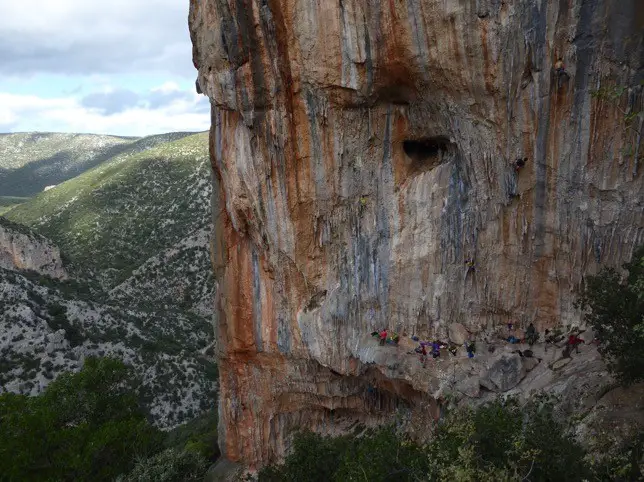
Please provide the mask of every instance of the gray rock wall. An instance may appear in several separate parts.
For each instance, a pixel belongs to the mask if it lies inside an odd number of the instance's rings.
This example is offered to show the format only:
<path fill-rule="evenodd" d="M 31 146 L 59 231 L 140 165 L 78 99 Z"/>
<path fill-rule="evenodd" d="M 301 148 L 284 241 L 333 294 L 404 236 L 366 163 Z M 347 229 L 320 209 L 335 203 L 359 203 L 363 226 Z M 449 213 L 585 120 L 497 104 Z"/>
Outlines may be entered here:
<path fill-rule="evenodd" d="M 59 248 L 45 238 L 30 232 L 25 228 L 16 225 L 0 218 L 0 268 L 12 270 L 30 270 L 59 279 L 67 279 L 68 275 L 63 265 Z"/>
<path fill-rule="evenodd" d="M 387 397 L 420 407 L 428 394 L 439 396 L 441 369 L 431 369 L 421 383 L 399 366 L 418 362 L 413 355 L 378 351 L 368 333 L 385 326 L 407 336 L 447 339 L 449 324 L 460 323 L 475 339 L 493 338 L 510 321 L 522 329 L 532 322 L 539 329 L 580 323 L 572 302 L 585 274 L 626 261 L 644 238 L 641 136 L 644 117 L 636 114 L 627 126 L 624 116 L 642 111 L 644 15 L 636 0 L 517 1 L 415 0 L 396 1 L 192 0 L 189 27 L 201 86 L 212 102 L 211 157 L 221 195 L 214 203 L 215 235 L 213 260 L 219 288 L 216 297 L 221 377 L 221 443 L 229 459 L 261 464 L 282 454 L 289 429 L 302 425 L 326 431 L 341 425 L 329 412 L 343 406 L 346 419 L 377 419 L 359 388 L 374 383 Z M 561 57 L 567 74 L 559 76 L 553 67 Z M 487 368 L 476 361 L 471 369 L 483 375 Z M 515 159 L 528 158 L 524 168 L 515 170 Z M 496 381 L 506 390 L 512 385 L 503 377 Z M 608 97 L 623 86 L 625 91 L 613 101 Z M 315 381 L 338 378 L 332 385 Z"/>

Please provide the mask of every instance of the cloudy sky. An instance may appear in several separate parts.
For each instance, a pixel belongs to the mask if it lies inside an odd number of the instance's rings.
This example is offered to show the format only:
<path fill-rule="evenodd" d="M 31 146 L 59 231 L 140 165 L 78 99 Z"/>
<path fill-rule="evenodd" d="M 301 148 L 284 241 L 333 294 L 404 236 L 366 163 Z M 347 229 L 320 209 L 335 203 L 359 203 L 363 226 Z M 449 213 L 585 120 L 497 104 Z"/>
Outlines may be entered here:
<path fill-rule="evenodd" d="M 199 131 L 207 129 L 210 121 L 208 99 L 195 93 L 194 82 L 197 75 L 191 60 L 192 50 L 187 26 L 188 0 L 0 0 L 0 132 L 44 131 L 63 132 L 82 132 L 138 136 L 171 131 Z"/>

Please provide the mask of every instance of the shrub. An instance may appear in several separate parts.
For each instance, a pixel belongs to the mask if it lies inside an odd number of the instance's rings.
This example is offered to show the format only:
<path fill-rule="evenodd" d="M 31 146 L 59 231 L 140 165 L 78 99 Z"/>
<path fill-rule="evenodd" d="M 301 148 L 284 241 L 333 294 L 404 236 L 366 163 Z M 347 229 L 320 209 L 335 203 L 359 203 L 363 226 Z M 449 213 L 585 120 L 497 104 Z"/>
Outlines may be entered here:
<path fill-rule="evenodd" d="M 178 450 L 187 449 L 199 452 L 204 457 L 213 463 L 219 455 L 219 451 L 217 443 L 217 410 L 212 410 L 174 429 L 167 434 L 165 441 L 164 446 L 168 448 L 174 448 Z"/>
<path fill-rule="evenodd" d="M 161 438 L 159 432 L 149 425 L 137 404 L 134 392 L 128 385 L 129 371 L 119 360 L 88 358 L 82 371 L 75 374 L 63 374 L 50 384 L 41 396 L 30 397 L 7 394 L 0 395 L 0 473 L 3 480 L 43 480 L 74 481 L 78 480 L 107 481 L 133 467 L 137 455 L 142 456 L 152 453 Z"/>
<path fill-rule="evenodd" d="M 638 434 L 628 440 L 615 452 L 607 454 L 598 461 L 595 457 L 592 461 L 595 474 L 595 480 L 618 481 L 639 481 L 644 480 L 644 471 L 642 470 L 644 466 L 644 434 Z"/>
<path fill-rule="evenodd" d="M 625 277 L 612 268 L 604 268 L 597 276 L 588 276 L 584 289 L 575 305 L 585 310 L 584 320 L 592 326 L 600 343 L 599 351 L 606 356 L 609 368 L 615 373 L 619 380 L 627 384 L 644 379 L 644 358 L 640 355 L 644 345 L 644 245 L 635 252 L 631 261 L 622 266 L 628 273 Z"/>
<path fill-rule="evenodd" d="M 280 466 L 270 466 L 263 469 L 259 474 L 259 481 L 264 482 L 293 482 L 305 480 L 312 482 L 324 482 L 333 480 L 338 468 L 339 462 L 348 449 L 350 441 L 348 437 L 333 438 L 320 436 L 310 432 L 303 432 L 295 435 L 292 451 L 286 458 L 284 463 Z"/>
<path fill-rule="evenodd" d="M 150 458 L 139 461 L 131 472 L 127 476 L 117 478 L 117 482 L 185 482 L 202 481 L 205 473 L 208 467 L 208 462 L 206 458 L 197 451 L 189 450 L 167 449 Z"/>
<path fill-rule="evenodd" d="M 489 403 L 477 409 L 459 409 L 448 414 L 434 430 L 430 443 L 422 447 L 391 427 L 368 431 L 363 435 L 332 438 L 306 433 L 296 435 L 291 453 L 286 458 L 283 464 L 266 467 L 259 474 L 260 482 L 287 481 L 342 481 L 353 480 L 388 481 L 445 480 L 456 481 L 509 481 L 517 480 L 548 481 L 561 480 L 571 481 L 592 480 L 591 467 L 584 461 L 585 453 L 581 446 L 570 437 L 563 426 L 553 418 L 553 405 L 549 400 L 539 399 L 522 406 L 514 399 Z"/>

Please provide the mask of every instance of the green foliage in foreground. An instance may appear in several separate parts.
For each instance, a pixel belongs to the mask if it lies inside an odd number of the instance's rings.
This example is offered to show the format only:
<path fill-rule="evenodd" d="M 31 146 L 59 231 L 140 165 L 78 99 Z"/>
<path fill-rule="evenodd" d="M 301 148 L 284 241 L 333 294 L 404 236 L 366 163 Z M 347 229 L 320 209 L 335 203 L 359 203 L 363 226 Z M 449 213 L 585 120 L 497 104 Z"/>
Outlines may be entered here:
<path fill-rule="evenodd" d="M 150 454 L 160 441 L 160 433 L 149 424 L 138 406 L 136 397 L 127 385 L 127 368 L 118 360 L 88 358 L 82 371 L 76 374 L 63 374 L 46 389 L 42 396 L 32 397 L 10 394 L 0 395 L 0 479 L 10 481 L 39 480 L 92 480 L 96 481 L 109 480 L 133 466 L 135 457 Z"/>
<path fill-rule="evenodd" d="M 629 273 L 624 278 L 615 268 L 605 268 L 597 275 L 587 277 L 585 287 L 576 305 L 586 310 L 585 321 L 594 328 L 596 336 L 600 342 L 599 351 L 607 357 L 609 367 L 623 383 L 631 383 L 644 379 L 644 358 L 641 353 L 644 346 L 644 245 L 634 253 L 631 261 L 622 266 Z"/>
<path fill-rule="evenodd" d="M 435 429 L 430 443 L 421 446 L 389 427 L 368 431 L 364 436 L 331 438 L 308 433 L 301 433 L 295 437 L 293 450 L 282 465 L 267 467 L 259 473 L 259 482 L 296 481 L 382 481 L 419 481 L 436 480 L 462 482 L 539 481 L 561 481 L 640 480 L 641 441 L 632 449 L 637 451 L 636 456 L 622 457 L 618 456 L 594 465 L 588 462 L 583 448 L 567 434 L 565 427 L 554 419 L 552 403 L 540 399 L 521 407 L 515 399 L 504 402 L 494 402 L 475 410 L 467 409 L 450 412 Z"/>
<path fill-rule="evenodd" d="M 201 481 L 210 465 L 215 462 L 220 453 L 217 444 L 217 415 L 216 411 L 211 411 L 189 422 L 174 429 L 167 434 L 163 445 L 165 449 L 149 458 L 140 458 L 131 472 L 118 478 L 117 482 L 186 482 Z"/>
<path fill-rule="evenodd" d="M 188 450 L 168 449 L 148 459 L 141 460 L 136 466 L 133 471 L 126 476 L 119 478 L 117 482 L 194 482 L 203 480 L 204 475 L 208 467 L 208 460 L 195 451 Z"/>
<path fill-rule="evenodd" d="M 88 358 L 79 373 L 60 375 L 38 398 L 5 393 L 0 397 L 0 481 L 111 481 L 120 475 L 123 481 L 153 481 L 176 482 L 198 480 L 203 477 L 208 465 L 218 454 L 216 443 L 216 414 L 210 413 L 165 435 L 149 424 L 137 401 L 139 396 L 133 386 L 128 368 L 119 360 L 107 358 Z"/>
<path fill-rule="evenodd" d="M 217 443 L 218 432 L 217 431 L 217 424 L 218 418 L 216 410 L 212 410 L 176 428 L 168 433 L 164 442 L 164 446 L 170 449 L 180 449 L 198 453 L 207 460 L 214 463 L 220 454 Z"/>

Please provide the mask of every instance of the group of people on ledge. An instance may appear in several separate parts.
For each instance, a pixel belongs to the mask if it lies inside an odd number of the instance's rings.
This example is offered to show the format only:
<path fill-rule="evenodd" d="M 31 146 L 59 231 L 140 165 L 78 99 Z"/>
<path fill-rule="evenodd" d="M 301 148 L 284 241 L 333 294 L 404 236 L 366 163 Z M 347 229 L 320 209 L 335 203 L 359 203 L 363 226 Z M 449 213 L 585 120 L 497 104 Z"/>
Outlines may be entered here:
<path fill-rule="evenodd" d="M 419 346 L 415 348 L 414 352 L 418 354 L 420 363 L 425 366 L 428 356 L 427 348 L 429 347 L 431 355 L 433 359 L 439 358 L 441 354 L 441 349 L 447 349 L 452 356 L 456 356 L 458 351 L 458 345 L 451 343 L 446 343 L 435 340 L 431 342 L 427 341 L 420 341 L 417 337 L 413 336 L 412 339 L 419 342 Z M 475 351 L 475 343 L 472 341 L 467 341 L 463 343 L 469 358 L 473 358 Z"/>
<path fill-rule="evenodd" d="M 434 359 L 439 358 L 443 349 L 447 349 L 455 357 L 458 351 L 458 345 L 453 343 L 446 343 L 438 340 L 428 341 L 421 340 L 416 336 L 411 336 L 412 340 L 419 345 L 409 354 L 419 354 L 420 363 L 424 366 L 430 354 Z M 575 329 L 568 335 L 563 335 L 558 331 L 552 332 L 546 328 L 545 333 L 545 349 L 546 353 L 549 345 L 555 346 L 567 337 L 563 353 L 564 357 L 570 357 L 573 349 L 579 354 L 579 345 L 586 342 L 578 336 L 584 332 Z M 515 331 L 514 324 L 510 322 L 508 326 L 508 336 L 505 340 L 511 344 L 527 344 L 531 346 L 539 342 L 540 336 L 533 323 L 529 324 L 523 335 Z M 386 328 L 372 332 L 371 335 L 378 338 L 380 346 L 391 344 L 397 346 L 400 340 L 400 335 L 395 332 L 389 332 Z M 476 350 L 475 342 L 469 340 L 464 342 L 468 358 L 473 358 Z M 526 350 L 520 354 L 528 352 L 528 356 L 532 356 L 532 350 Z"/>
<path fill-rule="evenodd" d="M 381 347 L 388 343 L 398 345 L 400 338 L 398 334 L 394 332 L 389 333 L 387 329 L 383 329 L 381 330 L 372 332 L 372 336 L 379 337 L 379 343 Z"/>
<path fill-rule="evenodd" d="M 457 356 L 458 345 L 451 343 L 445 343 L 437 340 L 429 341 L 422 341 L 416 336 L 412 336 L 411 339 L 419 344 L 415 349 L 414 352 L 420 355 L 420 361 L 424 364 L 429 353 L 434 359 L 440 357 L 441 349 L 447 349 L 453 356 Z M 390 333 L 385 327 L 381 330 L 372 332 L 371 336 L 379 338 L 380 347 L 389 344 L 398 345 L 400 340 L 400 335 L 394 332 Z M 464 345 L 469 358 L 473 358 L 475 351 L 475 343 L 467 340 Z"/>
<path fill-rule="evenodd" d="M 580 331 L 574 328 L 568 335 L 564 335 L 557 331 L 553 332 L 546 328 L 544 335 L 545 346 L 543 350 L 547 352 L 549 345 L 557 346 L 557 344 L 567 338 L 564 344 L 564 357 L 569 356 L 573 349 L 579 354 L 579 344 L 585 344 L 585 341 L 579 337 L 585 330 Z M 512 344 L 519 343 L 527 343 L 531 346 L 539 342 L 540 336 L 532 322 L 528 325 L 523 338 L 517 338 L 514 333 L 514 324 L 508 323 L 509 336 L 506 341 Z M 593 343 L 597 344 L 597 340 L 593 340 Z"/>

